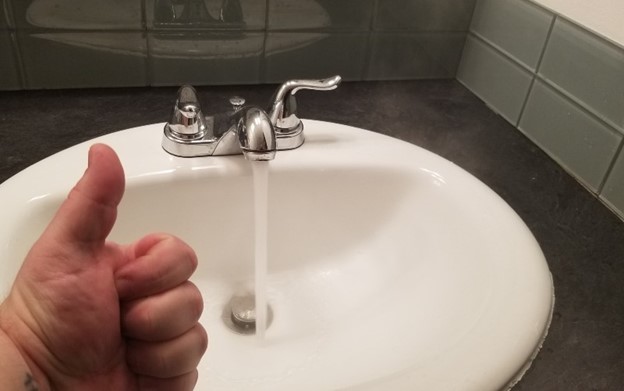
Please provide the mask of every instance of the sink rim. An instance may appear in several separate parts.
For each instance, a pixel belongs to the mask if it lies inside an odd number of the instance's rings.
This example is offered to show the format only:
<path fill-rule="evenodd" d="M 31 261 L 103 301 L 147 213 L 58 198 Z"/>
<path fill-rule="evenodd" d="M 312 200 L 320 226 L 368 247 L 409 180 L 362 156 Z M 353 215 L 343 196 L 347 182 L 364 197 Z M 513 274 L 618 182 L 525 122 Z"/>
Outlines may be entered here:
<path fill-rule="evenodd" d="M 33 165 L 0 185 L 0 201 L 25 206 L 29 201 L 36 202 L 54 196 L 50 193 L 64 194 L 80 175 L 86 164 L 86 150 L 93 142 L 105 142 L 117 150 L 126 170 L 128 186 L 165 179 L 173 175 L 191 180 L 206 175 L 246 174 L 247 168 L 240 164 L 241 156 L 184 159 L 170 156 L 160 149 L 160 132 L 165 124 L 152 124 L 106 135 L 75 146 Z M 406 170 L 419 170 L 429 163 L 437 167 L 429 173 L 433 176 L 440 175 L 442 180 L 450 178 L 476 186 L 498 201 L 494 208 L 501 208 L 515 224 L 520 224 L 526 235 L 523 239 L 535 246 L 541 255 L 534 262 L 541 263 L 548 273 L 546 261 L 533 236 L 514 211 L 488 187 L 470 174 L 447 160 L 419 147 L 390 137 L 348 126 L 309 120 L 304 120 L 308 139 L 302 148 L 294 151 L 280 152 L 276 158 L 273 169 L 278 170 L 293 166 L 326 169 L 337 166 L 359 169 L 363 167 L 401 167 Z M 529 358 L 506 380 L 510 388 L 528 368 L 546 336 L 551 319 L 554 303 L 554 287 L 549 272 L 547 293 L 551 302 L 540 306 L 543 329 L 533 344 Z M 389 380 L 411 382 L 412 373 L 406 372 Z M 65 176 L 50 175 L 59 167 L 67 168 Z M 318 153 L 329 155 L 329 159 L 320 163 L 317 159 Z M 0 238 L 6 237 L 8 223 L 0 229 Z M 43 179 L 38 183 L 28 179 L 31 174 Z M 416 160 L 418 164 L 405 166 L 404 161 L 406 155 L 411 164 Z M 14 207 L 7 212 L 10 221 Z M 8 282 L 0 279 L 0 288 Z M 349 153 L 343 153 L 346 145 L 350 148 Z M 136 158 L 138 145 L 141 158 Z M 378 386 L 373 382 L 369 386 L 373 389 Z M 369 389 L 366 385 L 356 389 Z M 11 191 L 20 188 L 28 191 Z M 136 141 L 128 143 L 128 137 Z M 363 155 L 367 159 L 362 162 Z"/>

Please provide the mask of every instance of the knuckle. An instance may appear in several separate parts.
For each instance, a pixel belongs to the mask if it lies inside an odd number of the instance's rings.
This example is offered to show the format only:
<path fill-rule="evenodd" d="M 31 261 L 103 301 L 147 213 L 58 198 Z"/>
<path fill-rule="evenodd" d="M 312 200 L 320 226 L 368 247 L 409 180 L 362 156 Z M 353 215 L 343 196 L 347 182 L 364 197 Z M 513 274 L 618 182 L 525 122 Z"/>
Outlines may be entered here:
<path fill-rule="evenodd" d="M 198 345 L 200 353 L 200 358 L 206 351 L 208 347 L 209 342 L 209 338 L 207 333 L 203 326 L 200 324 L 198 324 L 196 329 L 197 329 L 198 336 L 199 340 L 199 344 Z"/>
<path fill-rule="evenodd" d="M 191 307 L 191 311 L 194 321 L 198 321 L 202 314 L 204 307 L 204 303 L 202 295 L 199 289 L 192 282 L 188 282 L 189 286 L 189 299 L 188 301 Z"/>

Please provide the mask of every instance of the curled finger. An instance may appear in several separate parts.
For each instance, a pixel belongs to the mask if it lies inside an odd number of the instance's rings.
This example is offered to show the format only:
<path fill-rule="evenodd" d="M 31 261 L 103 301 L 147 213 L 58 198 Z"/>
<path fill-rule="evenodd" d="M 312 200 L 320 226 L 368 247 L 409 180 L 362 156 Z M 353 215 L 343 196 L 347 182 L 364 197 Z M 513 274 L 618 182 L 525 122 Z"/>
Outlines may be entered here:
<path fill-rule="evenodd" d="M 138 375 L 160 378 L 173 378 L 191 372 L 196 369 L 208 345 L 208 338 L 206 333 L 202 326 L 198 324 L 187 332 L 176 338 L 162 342 L 149 342 L 133 340 L 128 341 L 126 357 L 129 368 Z"/>
<path fill-rule="evenodd" d="M 203 300 L 199 290 L 191 281 L 187 281 L 174 288 L 151 296 L 123 303 L 121 307 L 121 319 L 122 329 L 125 336 L 133 339 L 152 342 L 168 340 L 183 334 L 196 325 L 201 315 L 203 308 Z"/>
<path fill-rule="evenodd" d="M 127 256 L 125 262 L 117 267 L 115 274 L 115 281 L 118 294 L 121 300 L 130 300 L 155 294 L 172 288 L 184 282 L 190 277 L 197 267 L 197 257 L 194 251 L 180 239 L 170 235 L 160 234 L 152 234 L 140 240 L 126 249 Z"/>

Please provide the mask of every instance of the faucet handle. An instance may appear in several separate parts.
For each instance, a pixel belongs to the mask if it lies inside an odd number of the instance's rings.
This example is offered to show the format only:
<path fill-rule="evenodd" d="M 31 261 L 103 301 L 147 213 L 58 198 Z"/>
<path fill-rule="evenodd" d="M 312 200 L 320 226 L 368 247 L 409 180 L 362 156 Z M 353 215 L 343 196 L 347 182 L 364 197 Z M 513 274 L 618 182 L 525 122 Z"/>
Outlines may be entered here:
<path fill-rule="evenodd" d="M 184 85 L 178 90 L 177 99 L 174 106 L 170 122 L 167 123 L 167 128 L 176 136 L 180 138 L 193 139 L 197 139 L 201 138 L 205 135 L 206 129 L 205 119 L 202 112 L 196 90 L 191 85 Z"/>
<path fill-rule="evenodd" d="M 280 86 L 275 93 L 271 101 L 271 106 L 268 111 L 271 122 L 274 126 L 278 136 L 290 135 L 302 132 L 302 127 L 301 120 L 296 116 L 297 106 L 295 96 L 296 92 L 302 89 L 321 90 L 332 90 L 336 88 L 342 80 L 340 76 L 336 75 L 325 79 L 315 80 L 291 80 L 287 81 Z M 304 141 L 301 136 L 301 143 Z M 302 144 L 300 144 L 292 147 L 293 148 Z"/>
<path fill-rule="evenodd" d="M 239 96 L 233 96 L 229 99 L 229 103 L 231 104 L 233 112 L 237 112 L 243 108 L 246 101 L 245 99 Z"/>

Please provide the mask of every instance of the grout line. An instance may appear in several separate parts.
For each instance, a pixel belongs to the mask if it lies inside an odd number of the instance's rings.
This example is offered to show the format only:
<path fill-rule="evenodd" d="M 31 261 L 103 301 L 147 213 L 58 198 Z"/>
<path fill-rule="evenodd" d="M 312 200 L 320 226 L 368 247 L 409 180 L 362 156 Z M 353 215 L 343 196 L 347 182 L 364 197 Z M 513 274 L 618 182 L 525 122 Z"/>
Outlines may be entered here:
<path fill-rule="evenodd" d="M 594 109 L 587 105 L 571 94 L 564 90 L 564 89 L 548 79 L 536 74 L 536 79 L 551 89 L 567 102 L 571 104 L 580 111 L 584 113 L 603 126 L 610 129 L 616 133 L 624 136 L 624 129 L 614 123 L 612 123 L 608 120 L 601 117 L 598 113 L 594 112 Z"/>
<path fill-rule="evenodd" d="M 14 23 L 12 23 L 12 19 L 15 19 L 11 17 L 12 14 L 9 3 L 9 0 L 2 0 L 2 7 L 4 11 L 4 15 L 5 23 L 7 27 L 9 30 L 13 30 L 15 26 L 14 27 Z"/>
<path fill-rule="evenodd" d="M 462 47 L 454 77 L 455 80 L 459 80 L 458 77 L 459 72 L 463 61 L 464 55 L 465 50 L 468 39 L 472 33 L 472 25 L 478 4 L 478 0 L 474 2 L 472 10 L 467 28 L 464 32 L 465 33 L 464 42 Z"/>
<path fill-rule="evenodd" d="M 137 28 L 104 29 L 104 28 L 99 29 L 73 28 L 30 28 L 32 27 L 24 28 L 20 28 L 19 31 L 29 35 L 40 34 L 59 34 L 90 33 L 99 33 L 103 34 L 116 33 L 141 33 L 145 31 L 145 30 L 142 26 Z M 161 30 L 158 32 L 165 32 L 168 30 Z"/>
<path fill-rule="evenodd" d="M 540 68 L 548 46 L 555 23 L 557 19 L 557 15 L 554 15 L 551 22 L 539 57 L 534 70 L 532 72 L 532 76 L 531 81 L 519 113 L 518 118 L 515 124 L 516 129 L 520 127 L 520 123 L 523 116 L 536 80 L 538 76 L 538 73 Z"/>
<path fill-rule="evenodd" d="M 459 80 L 459 78 L 458 78 L 460 70 L 462 67 L 466 45 L 467 45 L 468 39 L 472 34 L 473 33 L 469 30 L 465 32 L 465 35 L 463 45 L 461 49 L 461 53 L 459 57 L 459 62 L 458 60 L 457 68 L 455 72 L 454 79 Z"/>
<path fill-rule="evenodd" d="M 265 19 L 263 33 L 263 37 L 262 50 L 258 67 L 258 80 L 259 84 L 267 84 L 267 69 L 266 62 L 267 44 L 269 28 L 269 20 L 270 0 L 266 0 L 265 5 Z"/>
<path fill-rule="evenodd" d="M 379 0 L 374 0 L 372 4 L 372 13 L 370 21 L 366 39 L 366 45 L 364 59 L 364 63 L 361 69 L 360 80 L 365 81 L 370 80 L 369 76 L 371 72 L 372 65 L 373 43 L 373 38 L 376 33 L 375 27 L 377 22 L 377 13 L 379 5 Z"/>
<path fill-rule="evenodd" d="M 145 65 L 146 79 L 146 85 L 151 87 L 155 85 L 155 80 L 153 68 L 153 61 L 150 42 L 150 36 L 148 32 L 144 32 L 145 43 L 146 47 Z"/>
<path fill-rule="evenodd" d="M 146 0 L 141 0 L 141 18 L 142 34 L 145 45 L 145 54 L 144 65 L 146 82 L 146 86 L 154 86 L 154 81 L 152 65 L 152 59 L 149 38 L 148 30 L 147 25 L 147 11 Z"/>
<path fill-rule="evenodd" d="M 473 37 L 477 40 L 496 52 L 498 54 L 510 61 L 516 66 L 526 73 L 532 74 L 535 73 L 533 69 L 527 65 L 510 53 L 503 48 L 487 39 L 477 32 L 473 31 L 468 31 L 468 35 Z"/>
<path fill-rule="evenodd" d="M 60 34 L 67 33 L 133 33 L 146 31 L 157 33 L 195 32 L 218 33 L 264 33 L 268 32 L 277 33 L 321 33 L 337 35 L 343 35 L 366 34 L 370 32 L 368 29 L 334 29 L 330 28 L 276 29 L 257 28 L 241 29 L 213 27 L 191 27 L 149 28 L 145 28 L 141 22 L 141 26 L 137 28 L 121 28 L 117 29 L 93 28 L 65 28 L 61 29 L 49 28 L 30 27 L 20 30 L 28 34 L 47 33 L 56 33 Z M 433 35 L 464 34 L 466 31 L 454 30 L 433 30 L 429 31 L 407 30 L 377 30 L 372 33 L 379 35 Z"/>
<path fill-rule="evenodd" d="M 620 141 L 620 143 L 610 163 L 610 164 L 597 188 L 596 194 L 599 196 L 601 195 L 608 180 L 615 166 L 619 156 L 623 153 L 624 149 L 624 136 Z"/>
<path fill-rule="evenodd" d="M 269 20 L 270 4 L 270 0 L 266 0 L 265 5 L 265 15 L 264 32 L 269 31 Z"/>
<path fill-rule="evenodd" d="M 10 31 L 9 35 L 11 43 L 11 48 L 13 52 L 14 59 L 14 63 L 17 69 L 18 77 L 19 84 L 22 89 L 27 89 L 28 81 L 26 74 L 22 53 L 19 44 L 17 37 L 17 33 L 14 31 Z"/>
<path fill-rule="evenodd" d="M 8 28 L 7 32 L 8 32 L 11 45 L 11 50 L 13 53 L 14 60 L 13 62 L 17 72 L 18 82 L 20 89 L 27 89 L 27 78 L 22 54 L 18 39 L 17 38 L 17 33 L 15 19 L 12 7 L 9 0 L 2 0 L 2 5 L 4 12 L 5 22 Z"/>
<path fill-rule="evenodd" d="M 141 27 L 142 31 L 147 31 L 147 13 L 146 0 L 141 0 L 140 4 L 141 8 L 140 13 L 141 11 Z"/>

